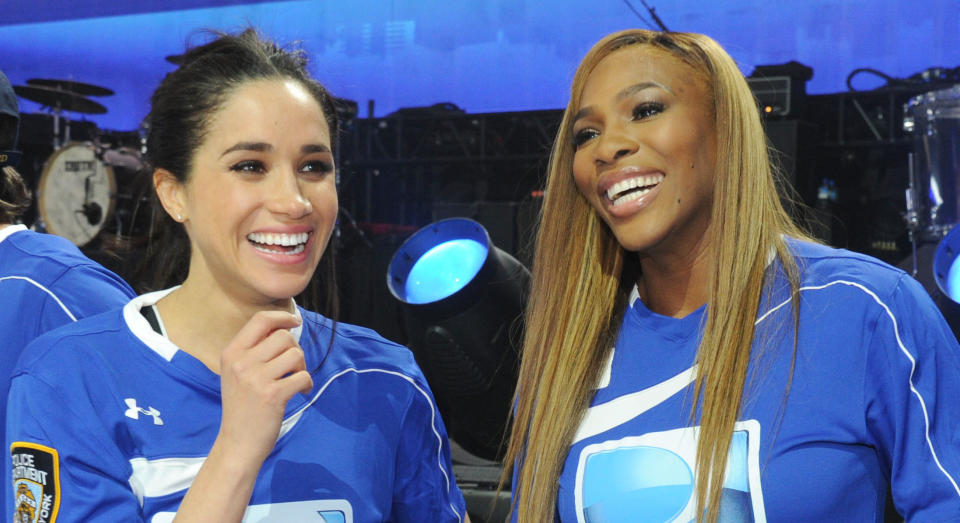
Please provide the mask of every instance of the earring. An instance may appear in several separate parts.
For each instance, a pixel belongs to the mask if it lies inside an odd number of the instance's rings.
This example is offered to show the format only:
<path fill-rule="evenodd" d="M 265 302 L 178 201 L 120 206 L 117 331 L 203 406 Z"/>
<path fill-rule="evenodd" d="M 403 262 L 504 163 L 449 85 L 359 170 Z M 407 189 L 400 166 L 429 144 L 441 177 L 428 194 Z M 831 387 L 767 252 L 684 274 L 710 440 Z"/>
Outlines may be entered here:
<path fill-rule="evenodd" d="M 176 216 L 176 221 L 178 222 L 182 222 L 183 220 L 183 219 L 180 213 L 177 213 Z"/>

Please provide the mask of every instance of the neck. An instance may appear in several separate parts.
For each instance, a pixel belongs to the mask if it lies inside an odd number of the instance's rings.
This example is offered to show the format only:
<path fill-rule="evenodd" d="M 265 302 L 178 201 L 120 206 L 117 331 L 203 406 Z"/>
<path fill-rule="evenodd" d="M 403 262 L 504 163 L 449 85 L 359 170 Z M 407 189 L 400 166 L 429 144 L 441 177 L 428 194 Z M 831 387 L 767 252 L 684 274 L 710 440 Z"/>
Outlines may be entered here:
<path fill-rule="evenodd" d="M 692 251 L 682 254 L 640 255 L 641 275 L 637 284 L 639 295 L 648 309 L 661 315 L 679 318 L 686 316 L 707 303 L 709 295 L 709 273 L 713 268 L 707 247 L 704 243 L 698 243 Z"/>
<path fill-rule="evenodd" d="M 265 310 L 281 310 L 293 313 L 296 308 L 293 299 L 258 303 L 232 295 L 212 281 L 188 277 L 180 287 L 163 298 L 157 305 L 170 340 L 182 350 L 195 357 L 216 373 L 220 374 L 220 353 L 255 313 Z"/>

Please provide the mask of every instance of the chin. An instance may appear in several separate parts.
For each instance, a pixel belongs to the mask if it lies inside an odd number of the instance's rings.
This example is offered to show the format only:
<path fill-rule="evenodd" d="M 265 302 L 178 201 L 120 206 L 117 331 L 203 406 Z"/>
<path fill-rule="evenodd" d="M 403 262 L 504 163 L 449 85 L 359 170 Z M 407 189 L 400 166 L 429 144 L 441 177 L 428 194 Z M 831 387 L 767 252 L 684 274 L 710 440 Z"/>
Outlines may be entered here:
<path fill-rule="evenodd" d="M 272 282 L 268 284 L 261 284 L 257 286 L 259 293 L 272 301 L 282 301 L 295 297 L 304 291 L 309 284 L 309 280 L 305 281 L 282 281 Z"/>
<path fill-rule="evenodd" d="M 624 250 L 636 253 L 643 253 L 652 249 L 659 244 L 662 238 L 654 236 L 646 232 L 626 231 L 614 231 L 614 235 L 618 243 Z"/>

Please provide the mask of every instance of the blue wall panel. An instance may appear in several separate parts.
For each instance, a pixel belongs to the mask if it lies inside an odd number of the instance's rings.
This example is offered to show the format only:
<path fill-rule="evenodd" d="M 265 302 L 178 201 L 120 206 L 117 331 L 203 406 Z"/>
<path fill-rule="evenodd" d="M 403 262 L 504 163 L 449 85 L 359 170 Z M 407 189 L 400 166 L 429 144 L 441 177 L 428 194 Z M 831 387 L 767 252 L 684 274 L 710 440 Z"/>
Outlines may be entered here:
<path fill-rule="evenodd" d="M 251 23 L 282 43 L 299 39 L 312 57 L 312 72 L 338 95 L 358 101 L 364 116 L 368 99 L 374 101 L 378 117 L 400 108 L 449 101 L 473 113 L 555 108 L 563 107 L 574 67 L 592 43 L 609 32 L 630 27 L 650 27 L 631 11 L 624 0 L 505 0 L 453 2 L 442 0 L 398 1 L 372 0 L 338 1 L 143 0 L 122 2 L 95 0 L 1 0 L 9 14 L 0 25 L 0 66 L 16 85 L 30 78 L 63 78 L 103 85 L 117 91 L 116 96 L 96 99 L 108 107 L 108 114 L 86 117 L 105 129 L 134 129 L 146 114 L 149 94 L 164 75 L 174 68 L 163 57 L 182 52 L 187 41 L 202 41 L 201 28 L 235 30 Z M 847 75 L 857 67 L 871 67 L 901 78 L 933 66 L 960 67 L 960 0 L 673 0 L 649 0 L 670 29 L 708 33 L 728 49 L 748 75 L 755 66 L 796 60 L 815 68 L 808 92 L 825 93 L 843 91 Z M 878 79 L 865 76 L 854 80 L 858 88 L 877 87 Z M 24 112 L 40 111 L 36 104 L 23 102 Z M 649 17 L 638 0 L 630 0 L 645 18 Z"/>

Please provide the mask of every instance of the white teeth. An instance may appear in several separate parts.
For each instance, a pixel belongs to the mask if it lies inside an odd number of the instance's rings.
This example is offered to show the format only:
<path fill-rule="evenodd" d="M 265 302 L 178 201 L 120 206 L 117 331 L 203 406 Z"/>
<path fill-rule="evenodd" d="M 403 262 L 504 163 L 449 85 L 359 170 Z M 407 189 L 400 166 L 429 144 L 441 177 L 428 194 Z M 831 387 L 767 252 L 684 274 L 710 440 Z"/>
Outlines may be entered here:
<path fill-rule="evenodd" d="M 629 178 L 616 183 L 606 191 L 606 197 L 616 203 L 628 196 L 641 195 L 649 191 L 649 189 L 658 184 L 663 180 L 664 176 L 658 173 Z M 647 189 L 635 192 L 620 198 L 616 196 L 624 192 L 639 187 L 647 187 Z M 629 201 L 636 197 L 625 200 Z"/>
<path fill-rule="evenodd" d="M 613 200 L 613 206 L 616 207 L 638 199 L 652 190 L 648 188 L 637 191 L 629 193 L 617 199 Z"/>
<path fill-rule="evenodd" d="M 267 245 L 293 246 L 297 245 L 301 246 L 307 242 L 309 235 L 308 233 L 289 234 L 275 233 L 249 233 L 247 239 L 256 244 Z"/>
<path fill-rule="evenodd" d="M 295 255 L 303 252 L 305 248 L 305 244 L 300 244 L 295 247 L 289 251 L 271 249 L 264 245 L 263 245 L 254 242 L 253 247 L 258 250 L 267 253 L 274 254 L 291 255 Z"/>

